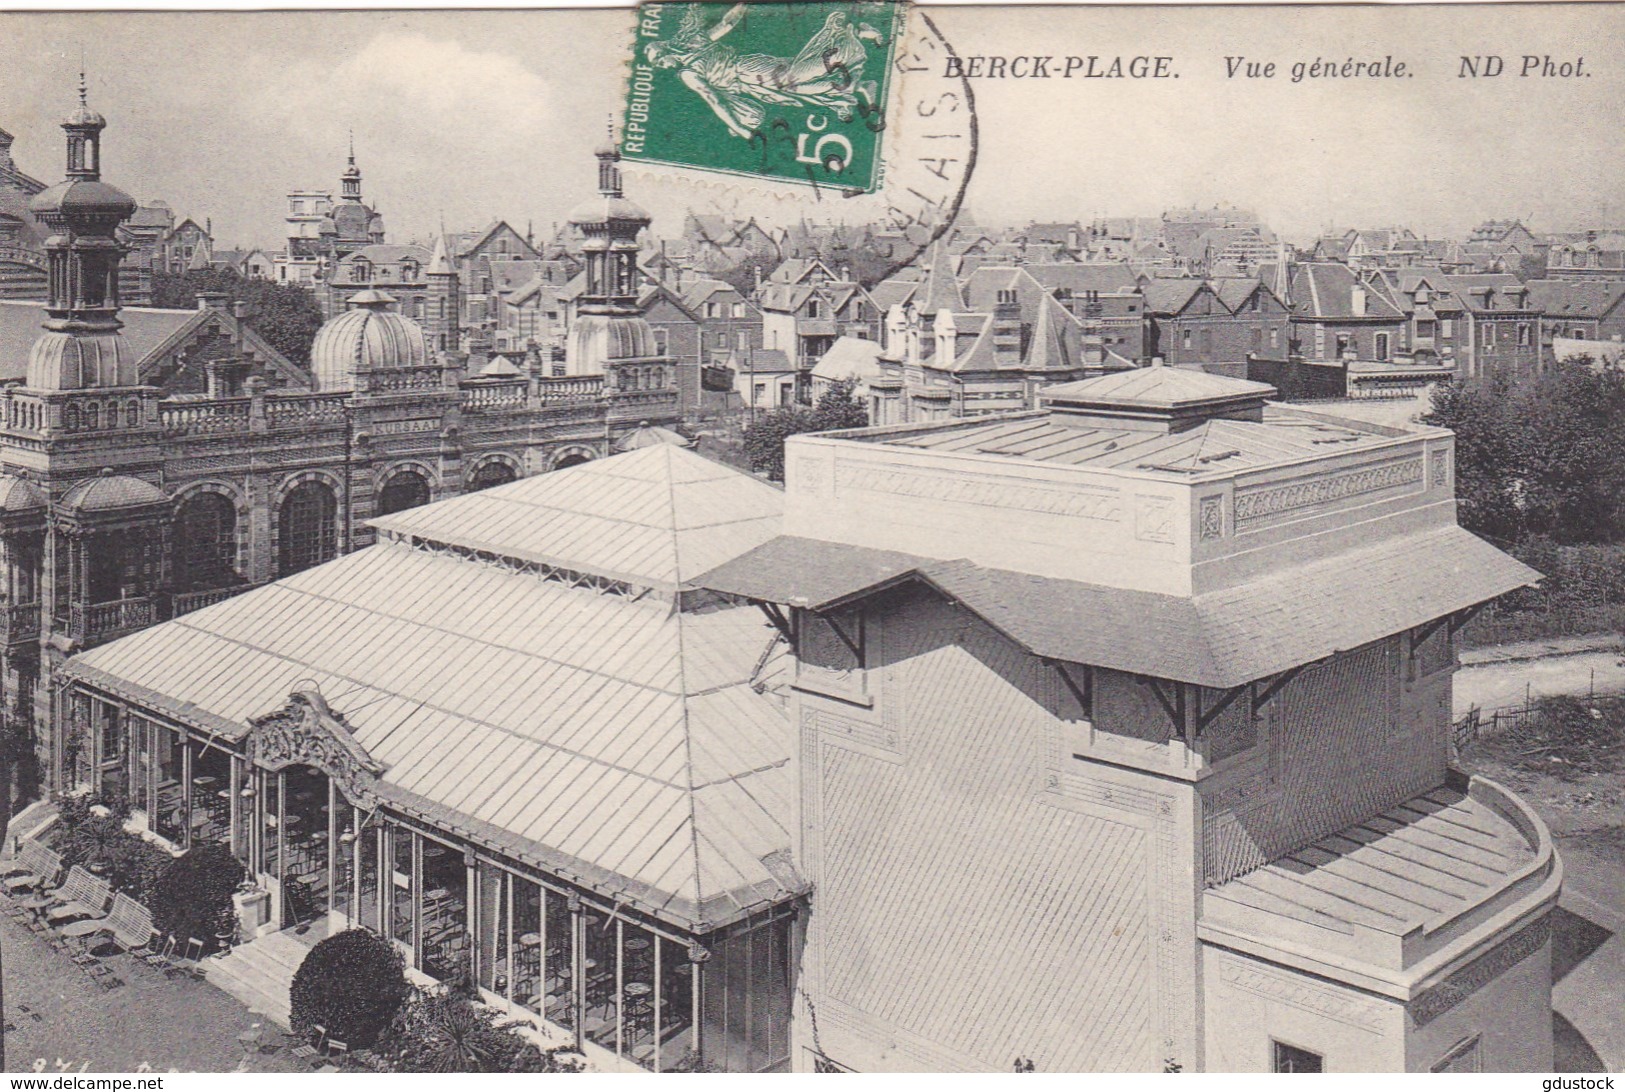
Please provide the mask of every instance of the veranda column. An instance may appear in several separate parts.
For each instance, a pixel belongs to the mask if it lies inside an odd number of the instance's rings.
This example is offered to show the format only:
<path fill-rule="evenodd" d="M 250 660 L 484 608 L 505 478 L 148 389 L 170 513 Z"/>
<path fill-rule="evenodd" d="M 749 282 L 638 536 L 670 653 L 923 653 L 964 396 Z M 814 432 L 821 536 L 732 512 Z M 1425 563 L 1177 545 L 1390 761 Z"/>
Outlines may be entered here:
<path fill-rule="evenodd" d="M 568 908 L 570 913 L 571 977 L 571 996 L 570 1000 L 572 1023 L 576 1050 L 580 1052 L 583 1046 L 584 998 L 584 929 L 582 904 L 578 895 L 572 892 L 568 897 Z"/>
<path fill-rule="evenodd" d="M 482 960 L 482 931 L 479 925 L 482 917 L 476 873 L 476 860 L 473 852 L 464 852 L 465 875 L 465 932 L 468 942 L 468 971 L 471 981 L 476 984 L 481 981 L 480 975 Z"/>
<path fill-rule="evenodd" d="M 245 847 L 242 846 L 239 828 L 241 812 L 241 806 L 239 798 L 242 785 L 242 760 L 235 755 L 230 757 L 228 784 L 228 817 L 229 843 L 232 854 L 241 860 L 245 855 Z"/>

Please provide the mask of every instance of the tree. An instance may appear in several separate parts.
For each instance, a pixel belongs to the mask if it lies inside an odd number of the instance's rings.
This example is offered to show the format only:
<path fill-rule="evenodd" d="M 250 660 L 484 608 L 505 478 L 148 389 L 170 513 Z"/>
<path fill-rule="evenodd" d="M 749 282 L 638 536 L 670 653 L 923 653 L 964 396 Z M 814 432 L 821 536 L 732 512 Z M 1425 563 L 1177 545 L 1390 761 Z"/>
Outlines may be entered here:
<path fill-rule="evenodd" d="M 1529 534 L 1545 534 L 1561 544 L 1614 541 L 1625 528 L 1625 375 L 1616 367 L 1596 367 L 1589 357 L 1565 359 L 1531 380 L 1515 383 L 1502 378 L 1459 381 L 1437 389 L 1425 423 L 1451 428 L 1456 434 L 1456 483 L 1462 523 L 1470 529 L 1494 537 L 1517 541 Z"/>
<path fill-rule="evenodd" d="M 152 300 L 155 307 L 190 309 L 196 306 L 197 295 L 204 293 L 218 293 L 249 304 L 250 325 L 269 343 L 292 362 L 302 367 L 308 366 L 311 344 L 324 319 L 313 295 L 302 287 L 243 277 L 231 270 L 194 270 L 180 275 L 156 274 L 153 279 Z"/>
<path fill-rule="evenodd" d="M 295 1033 L 310 1037 L 318 1025 L 329 1035 L 359 1049 L 373 1046 L 394 1021 L 411 992 L 400 953 L 388 940 L 367 929 L 350 929 L 326 938 L 310 950 L 297 971 L 290 988 L 290 1026 Z"/>
<path fill-rule="evenodd" d="M 791 435 L 863 427 L 869 423 L 867 409 L 857 396 L 855 379 L 843 379 L 833 383 L 820 397 L 814 407 L 781 407 L 760 416 L 744 431 L 744 447 L 753 471 L 766 474 L 771 480 L 782 481 L 784 477 L 784 444 Z"/>

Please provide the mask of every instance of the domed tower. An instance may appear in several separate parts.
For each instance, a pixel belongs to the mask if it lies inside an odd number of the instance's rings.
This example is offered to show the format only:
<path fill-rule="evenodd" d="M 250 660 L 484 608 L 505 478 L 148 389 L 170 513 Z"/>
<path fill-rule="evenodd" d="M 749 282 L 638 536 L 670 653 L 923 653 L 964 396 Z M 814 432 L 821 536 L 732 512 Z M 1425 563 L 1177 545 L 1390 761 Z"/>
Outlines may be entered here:
<path fill-rule="evenodd" d="M 100 141 L 106 120 L 87 106 L 85 78 L 81 75 L 78 106 L 61 125 L 67 135 L 66 180 L 34 196 L 29 209 L 47 227 L 48 289 L 46 330 L 33 345 L 27 375 L 28 388 L 43 391 L 135 386 L 139 383 L 135 358 L 120 333 L 118 279 L 123 248 L 116 238 L 117 227 L 134 213 L 137 204 L 128 194 L 100 180 Z"/>
<path fill-rule="evenodd" d="M 374 388 L 376 373 L 430 368 L 433 364 L 425 332 L 416 322 L 388 308 L 397 301 L 384 292 L 365 290 L 349 298 L 351 309 L 330 320 L 318 330 L 311 348 L 311 373 L 316 392 L 352 391 L 364 394 Z"/>
<path fill-rule="evenodd" d="M 638 234 L 652 222 L 648 213 L 624 197 L 619 166 L 620 154 L 612 132 L 597 152 L 600 195 L 573 210 L 568 221 L 584 235 L 585 285 L 566 343 L 566 370 L 569 375 L 609 375 L 618 365 L 665 363 L 657 349 L 655 337 L 638 304 L 640 283 Z"/>

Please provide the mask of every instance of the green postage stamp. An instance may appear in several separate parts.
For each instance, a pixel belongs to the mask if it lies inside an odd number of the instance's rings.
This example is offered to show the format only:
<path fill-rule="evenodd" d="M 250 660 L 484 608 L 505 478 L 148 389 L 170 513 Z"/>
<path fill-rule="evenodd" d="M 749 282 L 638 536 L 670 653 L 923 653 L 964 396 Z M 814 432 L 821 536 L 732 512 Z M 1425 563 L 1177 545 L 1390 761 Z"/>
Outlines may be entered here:
<path fill-rule="evenodd" d="M 624 158 L 866 193 L 874 192 L 881 180 L 881 149 L 885 134 L 894 49 L 902 30 L 903 2 L 828 2 L 784 3 L 644 3 L 639 9 L 622 142 Z"/>

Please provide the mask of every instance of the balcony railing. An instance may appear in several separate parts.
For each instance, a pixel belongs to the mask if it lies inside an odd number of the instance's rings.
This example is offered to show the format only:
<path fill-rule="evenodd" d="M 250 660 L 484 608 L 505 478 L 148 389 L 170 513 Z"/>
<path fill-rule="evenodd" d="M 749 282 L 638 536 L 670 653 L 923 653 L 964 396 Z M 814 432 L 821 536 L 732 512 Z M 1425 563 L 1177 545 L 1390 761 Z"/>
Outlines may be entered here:
<path fill-rule="evenodd" d="M 157 619 L 154 601 L 147 597 L 137 597 L 96 604 L 72 604 L 69 621 L 69 637 L 81 644 L 94 644 L 142 629 L 155 623 Z"/>
<path fill-rule="evenodd" d="M 540 398 L 546 404 L 595 400 L 603 395 L 603 381 L 601 376 L 574 376 L 572 377 L 549 377 L 539 380 Z"/>
<path fill-rule="evenodd" d="M 0 638 L 7 645 L 36 641 L 40 634 L 40 603 L 7 604 L 4 612 L 5 632 Z"/>
<path fill-rule="evenodd" d="M 208 401 L 172 401 L 163 403 L 160 408 L 160 419 L 165 433 L 171 435 L 202 435 L 249 432 L 251 428 L 251 398 L 234 398 Z"/>
<path fill-rule="evenodd" d="M 462 387 L 462 405 L 465 410 L 482 411 L 525 406 L 530 380 L 521 378 L 508 380 L 483 381 L 476 384 L 471 383 Z"/>
<path fill-rule="evenodd" d="M 349 393 L 341 391 L 332 393 L 277 396 L 266 398 L 266 409 L 268 427 L 272 429 L 291 428 L 304 428 L 314 424 L 337 423 L 344 420 Z"/>
<path fill-rule="evenodd" d="M 366 378 L 368 392 L 376 393 L 413 392 L 439 390 L 444 386 L 445 376 L 444 370 L 438 367 L 395 370 L 371 373 Z"/>

